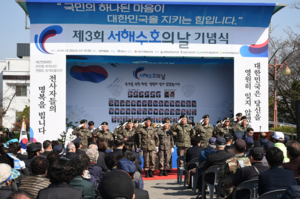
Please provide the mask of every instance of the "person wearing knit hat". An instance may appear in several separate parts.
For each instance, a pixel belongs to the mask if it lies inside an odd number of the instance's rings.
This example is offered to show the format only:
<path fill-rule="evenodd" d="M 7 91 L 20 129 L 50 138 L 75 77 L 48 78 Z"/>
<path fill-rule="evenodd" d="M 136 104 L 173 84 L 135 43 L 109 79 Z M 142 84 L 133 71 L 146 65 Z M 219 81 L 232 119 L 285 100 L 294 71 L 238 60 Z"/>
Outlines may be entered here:
<path fill-rule="evenodd" d="M 201 151 L 201 153 L 199 157 L 199 164 L 200 164 L 205 161 L 207 160 L 208 155 L 209 155 L 216 152 L 217 151 L 216 148 L 216 142 L 217 138 L 213 137 L 212 136 L 209 140 L 208 146 L 205 150 Z M 202 173 L 202 168 L 199 169 L 199 174 Z"/>
<path fill-rule="evenodd" d="M 10 189 L 11 183 L 12 185 L 12 180 L 17 178 L 20 176 L 20 172 L 16 170 L 11 168 L 8 164 L 2 163 L 0 165 L 0 183 L 1 187 L 0 190 L 1 198 L 7 198 L 14 192 Z"/>

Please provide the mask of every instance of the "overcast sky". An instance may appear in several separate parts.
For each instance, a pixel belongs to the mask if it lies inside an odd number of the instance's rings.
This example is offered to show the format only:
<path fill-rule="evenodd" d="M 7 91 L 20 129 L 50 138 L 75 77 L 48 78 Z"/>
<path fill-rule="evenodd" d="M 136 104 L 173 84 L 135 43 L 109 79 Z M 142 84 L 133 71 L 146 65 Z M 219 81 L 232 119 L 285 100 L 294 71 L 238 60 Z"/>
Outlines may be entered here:
<path fill-rule="evenodd" d="M 30 30 L 25 30 L 25 14 L 22 8 L 13 0 L 0 0 L 0 60 L 4 60 L 6 58 L 16 58 L 16 47 L 17 43 L 29 43 L 29 36 Z M 300 28 L 296 27 L 300 24 L 300 10 L 292 9 L 288 6 L 274 15 L 272 19 L 272 24 L 276 27 L 272 33 L 274 36 L 279 37 L 285 38 L 284 29 L 291 27 L 295 32 L 300 32 Z M 291 4 L 297 0 L 247 0 L 249 1 L 241 0 L 232 0 L 228 1 L 222 0 L 206 0 L 205 2 L 249 2 L 270 3 Z M 197 1 L 202 2 L 202 0 L 192 0 Z"/>

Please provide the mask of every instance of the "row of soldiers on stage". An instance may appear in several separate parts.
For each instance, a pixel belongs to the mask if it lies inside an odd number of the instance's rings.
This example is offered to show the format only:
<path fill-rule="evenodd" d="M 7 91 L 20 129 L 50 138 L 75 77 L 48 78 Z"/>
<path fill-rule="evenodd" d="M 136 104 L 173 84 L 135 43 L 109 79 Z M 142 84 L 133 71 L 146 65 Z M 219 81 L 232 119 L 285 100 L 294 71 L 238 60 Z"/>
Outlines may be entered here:
<path fill-rule="evenodd" d="M 97 128 L 94 127 L 94 122 L 90 121 L 87 125 L 87 120 L 81 120 L 79 126 L 74 129 L 72 134 L 82 139 L 83 150 L 86 150 L 89 144 L 96 143 L 98 139 L 105 139 L 109 149 L 113 150 L 114 146 L 114 141 L 117 139 L 124 139 L 125 142 L 130 142 L 134 145 L 137 152 L 143 151 L 144 165 L 144 169 L 146 172 L 146 177 L 153 177 L 153 173 L 155 164 L 156 153 L 158 153 L 160 174 L 158 175 L 168 175 L 167 172 L 170 168 L 170 164 L 172 161 L 172 154 L 174 151 L 175 143 L 177 147 L 177 156 L 184 156 L 187 150 L 191 145 L 191 139 L 195 136 L 201 137 L 201 147 L 207 148 L 210 137 L 224 137 L 224 135 L 228 133 L 232 135 L 237 131 L 244 132 L 251 126 L 247 122 L 247 118 L 240 113 L 239 112 L 234 120 L 227 117 L 222 121 L 218 121 L 215 127 L 209 123 L 209 115 L 204 115 L 201 121 L 197 122 L 196 124 L 191 121 L 188 121 L 186 115 L 181 115 L 179 121 L 174 124 L 170 124 L 170 119 L 166 117 L 163 121 L 163 124 L 151 124 L 151 118 L 146 118 L 142 124 L 137 121 L 128 120 L 125 124 L 121 123 L 112 133 L 108 128 L 108 123 L 104 122 Z M 183 166 L 183 162 L 180 162 L 179 168 Z"/>

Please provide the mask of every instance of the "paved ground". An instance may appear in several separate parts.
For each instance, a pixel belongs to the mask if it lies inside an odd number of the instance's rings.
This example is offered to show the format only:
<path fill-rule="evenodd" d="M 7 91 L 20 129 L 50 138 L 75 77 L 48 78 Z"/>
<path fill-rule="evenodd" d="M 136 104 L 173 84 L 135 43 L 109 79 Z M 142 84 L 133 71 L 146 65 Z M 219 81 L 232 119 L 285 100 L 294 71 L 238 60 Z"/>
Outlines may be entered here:
<path fill-rule="evenodd" d="M 176 199 L 195 199 L 197 196 L 197 194 L 194 194 L 191 189 L 184 189 L 184 186 L 182 185 L 177 184 L 177 180 L 153 180 L 151 181 L 144 181 L 144 190 L 148 190 L 150 197 L 150 199 L 171 199 L 169 198 Z"/>

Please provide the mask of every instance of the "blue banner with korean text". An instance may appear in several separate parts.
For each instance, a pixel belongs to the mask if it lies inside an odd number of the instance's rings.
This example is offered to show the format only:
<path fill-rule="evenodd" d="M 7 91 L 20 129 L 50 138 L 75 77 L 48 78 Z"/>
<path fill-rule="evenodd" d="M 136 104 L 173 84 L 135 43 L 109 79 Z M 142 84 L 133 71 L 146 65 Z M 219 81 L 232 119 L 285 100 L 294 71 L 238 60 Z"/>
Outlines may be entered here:
<path fill-rule="evenodd" d="M 31 24 L 91 24 L 114 25 L 136 25 L 159 26 L 212 26 L 247 27 L 259 27 L 268 28 L 275 6 L 275 4 L 219 4 L 207 4 L 192 5 L 188 3 L 184 5 L 168 4 L 164 4 L 160 2 L 149 4 L 141 4 L 140 2 L 106 3 L 92 3 L 93 1 L 89 3 L 39 3 L 27 1 L 27 5 L 30 16 Z"/>

